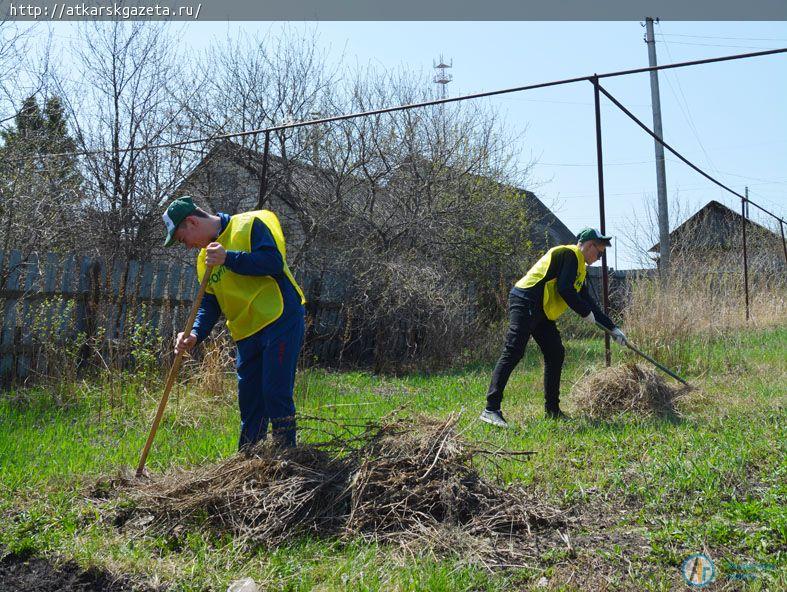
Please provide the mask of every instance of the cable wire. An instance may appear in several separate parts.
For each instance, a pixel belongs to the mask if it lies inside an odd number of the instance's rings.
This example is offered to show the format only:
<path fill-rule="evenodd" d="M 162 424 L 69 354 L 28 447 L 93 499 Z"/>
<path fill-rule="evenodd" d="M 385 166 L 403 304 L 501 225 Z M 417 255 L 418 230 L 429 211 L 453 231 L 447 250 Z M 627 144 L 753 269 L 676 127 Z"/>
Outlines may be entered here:
<path fill-rule="evenodd" d="M 322 118 L 308 121 L 292 122 L 265 128 L 228 133 L 182 141 L 141 146 L 133 148 L 121 148 L 110 150 L 89 150 L 66 153 L 40 154 L 37 158 L 67 156 L 89 156 L 101 154 L 119 154 L 134 151 L 141 151 L 168 148 L 176 148 L 199 143 L 243 137 L 295 128 L 347 120 L 367 116 L 384 114 L 462 101 L 569 84 L 597 79 L 684 67 L 787 53 L 787 47 L 763 51 L 733 55 L 648 67 L 571 78 L 510 88 L 408 104 L 368 111 Z"/>
<path fill-rule="evenodd" d="M 591 80 L 605 96 L 623 112 L 645 131 L 688 166 L 715 184 L 733 194 L 783 223 L 785 222 L 783 218 L 771 212 L 730 188 L 726 185 L 714 178 L 684 157 L 650 129 L 613 96 L 599 83 Z"/>

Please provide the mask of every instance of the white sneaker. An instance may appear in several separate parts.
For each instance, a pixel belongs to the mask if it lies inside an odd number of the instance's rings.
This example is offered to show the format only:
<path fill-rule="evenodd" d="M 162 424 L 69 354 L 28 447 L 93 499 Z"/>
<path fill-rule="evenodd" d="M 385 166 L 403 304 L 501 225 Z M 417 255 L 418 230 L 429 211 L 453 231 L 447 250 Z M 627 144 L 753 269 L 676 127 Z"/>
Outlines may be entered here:
<path fill-rule="evenodd" d="M 488 423 L 497 427 L 505 428 L 509 427 L 500 410 L 491 411 L 487 409 L 485 409 L 480 416 L 479 419 L 484 422 Z"/>

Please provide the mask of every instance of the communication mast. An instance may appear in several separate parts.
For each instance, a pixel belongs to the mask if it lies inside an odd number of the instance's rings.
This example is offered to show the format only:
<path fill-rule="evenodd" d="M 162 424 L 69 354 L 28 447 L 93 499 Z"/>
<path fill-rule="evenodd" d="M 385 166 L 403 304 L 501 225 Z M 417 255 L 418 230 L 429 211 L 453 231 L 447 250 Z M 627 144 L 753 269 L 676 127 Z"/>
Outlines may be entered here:
<path fill-rule="evenodd" d="M 437 64 L 433 63 L 433 67 L 437 72 L 433 79 L 435 83 L 440 85 L 440 98 L 444 100 L 447 96 L 447 92 L 446 85 L 453 80 L 452 74 L 448 73 L 446 70 L 452 67 L 452 59 L 446 62 L 441 53 Z"/>

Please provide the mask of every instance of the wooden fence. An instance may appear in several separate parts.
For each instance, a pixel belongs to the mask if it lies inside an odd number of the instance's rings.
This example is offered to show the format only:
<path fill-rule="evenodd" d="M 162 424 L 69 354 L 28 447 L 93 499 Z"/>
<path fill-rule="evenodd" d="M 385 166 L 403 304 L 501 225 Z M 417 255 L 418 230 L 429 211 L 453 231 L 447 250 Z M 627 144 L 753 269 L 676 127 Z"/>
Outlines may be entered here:
<path fill-rule="evenodd" d="M 124 339 L 132 328 L 141 324 L 170 339 L 177 327 L 183 324 L 197 289 L 194 268 L 177 263 L 122 261 L 108 262 L 100 258 L 53 253 L 25 255 L 15 250 L 0 253 L 0 309 L 2 316 L 2 330 L 0 334 L 0 381 L 3 385 L 24 380 L 38 373 L 46 373 L 47 369 L 41 367 L 41 349 L 47 347 L 69 347 L 80 337 L 88 339 L 100 336 L 109 349 Z M 63 359 L 60 363 L 79 363 L 78 359 Z"/>
<path fill-rule="evenodd" d="M 32 254 L 0 251 L 0 313 L 2 320 L 0 335 L 0 387 L 33 382 L 40 378 L 76 377 L 78 371 L 96 364 L 120 370 L 137 361 L 138 337 L 141 331 L 158 340 L 158 349 L 154 351 L 164 369 L 170 360 L 173 337 L 183 328 L 198 287 L 193 265 L 176 262 L 107 261 L 101 258 L 56 253 Z M 377 310 L 363 308 L 371 305 L 349 294 L 354 279 L 347 270 L 301 270 L 294 273 L 306 296 L 307 328 L 302 364 L 338 367 L 390 367 L 416 359 L 435 338 L 430 329 L 428 311 L 401 311 L 389 317 Z M 475 313 L 468 308 L 468 325 Z M 437 333 L 443 335 L 444 329 L 437 325 Z"/>
<path fill-rule="evenodd" d="M 0 252 L 0 314 L 3 320 L 0 335 L 0 386 L 5 387 L 52 374 L 51 359 L 56 358 L 58 364 L 84 365 L 88 347 L 84 346 L 70 355 L 47 356 L 47 348 L 73 348 L 78 341 L 100 340 L 101 358 L 122 366 L 129 353 L 129 337 L 142 326 L 149 334 L 161 337 L 164 343 L 171 343 L 176 333 L 182 330 L 198 288 L 194 266 L 176 262 L 106 261 L 102 258 L 52 253 L 40 254 L 24 254 L 18 251 Z M 324 272 L 297 273 L 299 282 L 307 296 L 307 345 L 304 358 L 307 363 L 340 364 L 360 359 L 363 347 L 346 343 L 346 312 L 344 304 L 350 279 L 347 274 Z"/>

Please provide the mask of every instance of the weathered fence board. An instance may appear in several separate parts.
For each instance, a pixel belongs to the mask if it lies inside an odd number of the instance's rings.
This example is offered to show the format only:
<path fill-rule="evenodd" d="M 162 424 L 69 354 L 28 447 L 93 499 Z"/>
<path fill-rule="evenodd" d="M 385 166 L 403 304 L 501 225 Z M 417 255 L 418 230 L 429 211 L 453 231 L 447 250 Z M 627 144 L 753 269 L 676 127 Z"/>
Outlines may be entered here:
<path fill-rule="evenodd" d="M 2 330 L 2 335 L 0 339 L 0 376 L 9 376 L 15 379 L 15 363 L 16 357 L 13 345 L 17 331 L 17 324 L 18 286 L 22 253 L 14 249 L 7 258 L 8 268 L 4 290 L 8 295 L 5 299 Z"/>

